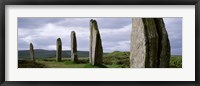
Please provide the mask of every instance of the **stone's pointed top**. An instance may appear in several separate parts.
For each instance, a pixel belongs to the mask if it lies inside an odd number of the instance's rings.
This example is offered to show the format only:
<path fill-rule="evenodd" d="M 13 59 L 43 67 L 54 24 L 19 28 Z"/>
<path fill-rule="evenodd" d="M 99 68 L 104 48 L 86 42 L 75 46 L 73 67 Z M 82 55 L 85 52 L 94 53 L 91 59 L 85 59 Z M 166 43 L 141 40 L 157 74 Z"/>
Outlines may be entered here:
<path fill-rule="evenodd" d="M 92 23 L 96 23 L 96 20 L 92 19 L 89 21 Z"/>
<path fill-rule="evenodd" d="M 94 29 L 94 30 L 98 30 L 98 28 L 97 21 L 93 19 L 91 19 L 90 22 L 90 27 Z"/>
<path fill-rule="evenodd" d="M 32 42 L 29 44 L 32 45 Z"/>
<path fill-rule="evenodd" d="M 61 38 L 58 38 L 57 40 L 57 44 L 59 45 L 63 45 L 62 44 Z"/>
<path fill-rule="evenodd" d="M 57 41 L 62 39 L 60 38 L 58 38 Z"/>
<path fill-rule="evenodd" d="M 90 22 L 93 22 L 95 20 L 91 19 Z"/>
<path fill-rule="evenodd" d="M 33 47 L 33 45 L 34 44 L 30 43 L 30 46 Z"/>
<path fill-rule="evenodd" d="M 75 34 L 75 31 L 71 31 L 72 34 Z"/>

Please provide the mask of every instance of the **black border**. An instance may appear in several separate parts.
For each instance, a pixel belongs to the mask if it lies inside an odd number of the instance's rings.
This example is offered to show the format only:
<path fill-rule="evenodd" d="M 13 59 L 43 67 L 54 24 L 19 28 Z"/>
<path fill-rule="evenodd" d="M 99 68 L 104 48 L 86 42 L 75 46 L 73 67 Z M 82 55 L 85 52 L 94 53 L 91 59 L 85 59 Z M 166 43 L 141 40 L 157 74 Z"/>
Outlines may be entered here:
<path fill-rule="evenodd" d="M 199 37 L 200 21 L 200 0 L 1 0 L 0 3 L 0 42 L 0 56 L 1 54 L 0 61 L 0 85 L 3 86 L 50 86 L 48 85 L 55 86 L 78 86 L 82 85 L 87 86 L 95 86 L 93 85 L 102 86 L 113 86 L 111 85 L 120 86 L 199 86 L 199 63 L 200 61 L 198 52 L 199 50 L 199 45 L 198 47 L 199 42 L 198 37 Z M 5 16 L 5 6 L 8 5 L 195 5 L 195 40 L 196 40 L 195 44 L 197 44 L 195 50 L 195 81 L 5 81 Z M 144 77 L 145 79 L 145 76 L 141 76 Z"/>

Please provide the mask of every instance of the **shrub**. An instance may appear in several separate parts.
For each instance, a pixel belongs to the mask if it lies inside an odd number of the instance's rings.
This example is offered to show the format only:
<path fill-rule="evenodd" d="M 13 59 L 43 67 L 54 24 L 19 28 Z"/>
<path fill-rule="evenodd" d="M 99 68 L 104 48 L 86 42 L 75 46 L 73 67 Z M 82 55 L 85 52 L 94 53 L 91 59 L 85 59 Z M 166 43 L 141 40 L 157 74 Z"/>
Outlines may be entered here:
<path fill-rule="evenodd" d="M 170 59 L 170 67 L 173 68 L 182 68 L 182 57 L 178 57 L 172 56 Z"/>
<path fill-rule="evenodd" d="M 122 65 L 120 66 L 124 68 L 125 66 L 126 68 L 131 66 L 128 65 L 130 65 L 129 58 L 130 53 L 129 52 L 125 52 L 115 51 L 114 52 L 107 54 L 103 56 L 103 63 L 106 65 Z"/>

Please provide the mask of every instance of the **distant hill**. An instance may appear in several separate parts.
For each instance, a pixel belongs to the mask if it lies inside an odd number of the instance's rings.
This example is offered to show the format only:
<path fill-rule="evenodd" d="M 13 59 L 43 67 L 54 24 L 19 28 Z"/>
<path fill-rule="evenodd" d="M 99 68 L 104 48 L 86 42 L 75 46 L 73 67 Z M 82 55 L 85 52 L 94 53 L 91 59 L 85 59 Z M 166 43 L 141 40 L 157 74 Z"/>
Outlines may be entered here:
<path fill-rule="evenodd" d="M 34 50 L 35 54 L 35 58 L 47 58 L 56 57 L 56 50 L 46 50 L 40 49 L 36 49 Z M 30 57 L 30 55 L 29 50 L 19 50 L 18 53 L 18 58 L 21 59 L 29 59 Z M 71 51 L 69 50 L 66 50 L 62 51 L 62 56 L 65 58 L 70 58 L 71 56 Z M 81 57 L 89 57 L 89 52 L 87 51 L 78 51 L 78 56 Z"/>
<path fill-rule="evenodd" d="M 56 50 L 48 50 L 38 49 L 33 50 L 35 51 L 35 58 L 53 58 L 51 57 L 55 58 L 56 56 Z M 19 50 L 18 53 L 18 58 L 21 59 L 30 59 L 30 55 L 29 50 Z M 83 57 L 81 58 L 85 57 L 89 57 L 89 51 L 78 51 L 78 57 Z M 66 50 L 62 51 L 62 57 L 66 58 L 70 58 L 71 56 L 71 51 L 69 50 Z M 109 56 L 108 54 L 112 55 L 111 56 L 117 54 L 119 54 L 117 53 L 121 51 L 114 51 L 116 52 L 108 53 L 104 53 L 104 56 Z M 183 57 L 180 55 L 172 55 L 172 57 Z M 119 57 L 121 55 L 115 55 Z M 128 54 L 129 56 L 129 53 Z"/>

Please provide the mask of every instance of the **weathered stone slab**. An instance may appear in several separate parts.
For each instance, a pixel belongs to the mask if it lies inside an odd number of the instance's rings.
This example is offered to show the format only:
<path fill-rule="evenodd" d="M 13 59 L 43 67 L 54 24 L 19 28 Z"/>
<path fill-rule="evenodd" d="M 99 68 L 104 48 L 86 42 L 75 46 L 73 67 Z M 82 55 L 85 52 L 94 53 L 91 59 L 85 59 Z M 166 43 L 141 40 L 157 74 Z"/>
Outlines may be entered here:
<path fill-rule="evenodd" d="M 169 67 L 170 57 L 171 56 L 170 51 L 171 53 L 170 48 L 170 44 L 167 31 L 166 30 L 164 22 L 162 18 L 154 18 L 156 24 L 157 30 L 159 37 L 159 47 L 158 51 L 159 55 L 158 53 L 159 57 L 159 67 L 161 68 L 165 68 Z"/>
<path fill-rule="evenodd" d="M 145 63 L 145 67 L 148 67 L 153 68 L 158 67 L 158 44 L 159 40 L 157 32 L 156 25 L 153 18 L 145 18 L 141 19 L 143 20 L 145 30 L 146 44 L 146 50 L 147 48 L 146 53 L 148 56 L 147 55 Z"/>
<path fill-rule="evenodd" d="M 34 52 L 34 48 L 32 43 L 30 43 L 30 57 L 33 62 L 35 62 L 35 57 Z"/>
<path fill-rule="evenodd" d="M 62 57 L 62 43 L 60 38 L 58 38 L 57 40 L 56 47 L 57 45 L 56 57 L 56 61 L 60 62 Z"/>
<path fill-rule="evenodd" d="M 132 21 L 132 26 L 131 39 L 130 58 L 130 67 L 135 68 L 144 68 L 145 66 L 145 61 L 147 56 L 146 51 L 146 43 L 147 45 L 146 41 L 145 32 L 145 28 L 143 22 L 141 18 L 133 18 Z"/>
<path fill-rule="evenodd" d="M 90 56 L 89 54 L 90 63 L 93 65 L 102 65 L 103 50 L 102 44 L 101 41 L 101 37 L 99 32 L 98 27 L 96 20 L 90 20 L 90 27 L 91 25 L 90 30 Z"/>
<path fill-rule="evenodd" d="M 93 22 L 92 24 L 93 20 L 91 18 L 90 23 L 90 41 L 89 48 L 90 46 L 89 55 L 89 63 L 92 63 L 92 46 L 93 34 Z"/>
<path fill-rule="evenodd" d="M 71 34 L 71 60 L 74 62 L 78 62 L 77 48 L 77 44 L 76 35 L 75 31 L 72 31 Z"/>
<path fill-rule="evenodd" d="M 151 68 L 164 67 L 168 67 L 169 65 L 170 52 L 170 48 L 168 36 L 162 18 L 158 19 L 150 18 L 133 18 L 132 21 L 132 26 L 131 39 L 131 43 L 130 62 L 130 67 L 135 68 Z"/>

